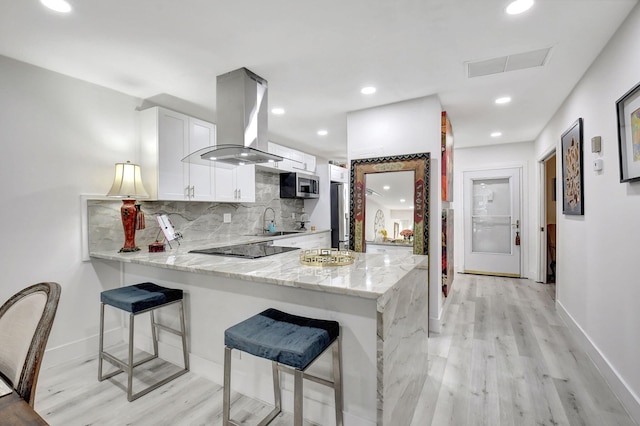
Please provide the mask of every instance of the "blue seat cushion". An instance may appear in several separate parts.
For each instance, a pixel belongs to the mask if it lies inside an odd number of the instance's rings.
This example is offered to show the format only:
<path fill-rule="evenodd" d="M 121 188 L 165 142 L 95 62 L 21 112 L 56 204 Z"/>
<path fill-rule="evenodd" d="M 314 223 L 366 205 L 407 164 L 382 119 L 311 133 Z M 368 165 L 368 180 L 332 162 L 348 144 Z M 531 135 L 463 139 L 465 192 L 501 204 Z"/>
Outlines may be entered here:
<path fill-rule="evenodd" d="M 339 323 L 335 321 L 313 319 L 292 315 L 273 309 L 266 310 L 225 330 L 225 345 L 232 348 L 303 370 L 339 336 Z"/>
<path fill-rule="evenodd" d="M 162 287 L 153 283 L 147 282 L 114 289 L 101 292 L 101 302 L 118 308 L 131 313 L 135 313 L 183 299 L 183 291 L 180 289 L 173 289 Z"/>

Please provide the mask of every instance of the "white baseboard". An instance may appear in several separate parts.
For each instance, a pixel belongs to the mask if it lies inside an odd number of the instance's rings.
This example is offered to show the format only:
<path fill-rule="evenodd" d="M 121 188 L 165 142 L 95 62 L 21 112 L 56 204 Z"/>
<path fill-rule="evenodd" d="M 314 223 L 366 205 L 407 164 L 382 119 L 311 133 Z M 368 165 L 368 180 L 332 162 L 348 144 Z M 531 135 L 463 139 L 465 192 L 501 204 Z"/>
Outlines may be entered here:
<path fill-rule="evenodd" d="M 43 363 L 41 367 L 43 370 L 53 366 L 57 366 L 79 358 L 87 358 L 91 356 L 97 356 L 99 345 L 99 335 L 97 334 L 88 338 L 82 339 L 52 348 L 46 349 Z M 105 331 L 104 336 L 104 345 L 108 346 L 122 341 L 122 328 L 116 328 L 111 330 Z"/>
<path fill-rule="evenodd" d="M 429 317 L 429 332 L 434 332 L 432 333 L 440 334 L 442 329 L 443 323 L 442 319 L 444 318 L 447 309 L 449 305 L 448 301 L 450 300 L 450 296 L 445 298 L 444 299 L 443 304 L 441 309 L 440 316 L 436 318 L 434 317 Z"/>
<path fill-rule="evenodd" d="M 570 331 L 578 341 L 589 357 L 596 366 L 613 392 L 636 423 L 640 425 L 640 399 L 630 388 L 604 355 L 575 320 L 567 311 L 560 301 L 556 301 L 556 309 L 558 313 L 567 325 Z"/>

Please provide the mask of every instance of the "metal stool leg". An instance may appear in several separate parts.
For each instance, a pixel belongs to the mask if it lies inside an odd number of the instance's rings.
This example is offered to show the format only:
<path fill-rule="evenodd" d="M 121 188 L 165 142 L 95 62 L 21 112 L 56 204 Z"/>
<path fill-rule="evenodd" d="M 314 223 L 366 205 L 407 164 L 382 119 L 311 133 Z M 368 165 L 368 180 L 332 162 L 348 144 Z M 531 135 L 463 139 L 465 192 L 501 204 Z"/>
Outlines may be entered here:
<path fill-rule="evenodd" d="M 98 360 L 99 364 L 98 373 L 98 380 L 101 381 L 103 380 L 102 374 L 103 362 L 103 357 L 104 341 L 103 343 L 104 335 L 104 304 L 101 302 L 100 321 L 99 346 L 99 355 Z"/>
<path fill-rule="evenodd" d="M 231 353 L 232 349 L 225 346 L 224 365 L 224 373 L 223 396 L 223 426 L 230 426 L 230 395 L 231 391 L 230 387 L 231 377 Z"/>
<path fill-rule="evenodd" d="M 277 411 L 275 415 L 279 414 L 281 411 L 281 389 L 280 385 L 279 376 L 278 363 L 272 360 L 272 373 L 273 377 L 274 397 L 274 406 Z"/>
<path fill-rule="evenodd" d="M 341 349 L 340 336 L 339 336 L 333 346 L 332 355 L 333 353 L 333 376 L 335 399 L 336 421 L 336 426 L 343 426 L 343 405 L 342 382 L 341 359 Z"/>
<path fill-rule="evenodd" d="M 186 331 L 184 305 L 184 300 L 182 300 L 179 306 L 180 314 L 181 326 L 182 338 L 183 354 L 185 370 L 189 370 L 189 363 L 187 347 L 186 338 Z"/>
<path fill-rule="evenodd" d="M 129 327 L 128 362 L 127 371 L 128 375 L 127 396 L 128 401 L 132 401 L 133 391 L 132 393 L 133 381 L 133 370 L 134 366 L 133 359 L 134 330 L 134 315 L 130 313 L 129 322 Z"/>
<path fill-rule="evenodd" d="M 303 382 L 304 372 L 301 370 L 295 369 L 294 374 L 294 426 L 302 426 L 303 418 Z"/>
<path fill-rule="evenodd" d="M 149 312 L 150 314 L 151 326 L 154 355 L 156 358 L 158 355 L 158 342 L 156 326 L 154 312 L 153 310 Z"/>

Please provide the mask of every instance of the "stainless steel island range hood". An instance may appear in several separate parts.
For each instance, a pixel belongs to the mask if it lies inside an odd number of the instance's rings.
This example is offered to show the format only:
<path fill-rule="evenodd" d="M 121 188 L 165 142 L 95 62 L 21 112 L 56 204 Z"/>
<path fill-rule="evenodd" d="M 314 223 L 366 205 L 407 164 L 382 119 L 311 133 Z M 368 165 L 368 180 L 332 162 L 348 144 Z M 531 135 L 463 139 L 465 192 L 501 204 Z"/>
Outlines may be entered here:
<path fill-rule="evenodd" d="M 268 140 L 268 85 L 266 80 L 245 68 L 241 68 L 231 72 L 217 76 L 216 95 L 217 122 L 216 127 L 216 145 L 198 150 L 183 158 L 182 162 L 210 165 L 212 161 L 224 163 L 236 166 L 240 165 L 272 162 L 284 160 L 281 157 L 267 152 Z"/>

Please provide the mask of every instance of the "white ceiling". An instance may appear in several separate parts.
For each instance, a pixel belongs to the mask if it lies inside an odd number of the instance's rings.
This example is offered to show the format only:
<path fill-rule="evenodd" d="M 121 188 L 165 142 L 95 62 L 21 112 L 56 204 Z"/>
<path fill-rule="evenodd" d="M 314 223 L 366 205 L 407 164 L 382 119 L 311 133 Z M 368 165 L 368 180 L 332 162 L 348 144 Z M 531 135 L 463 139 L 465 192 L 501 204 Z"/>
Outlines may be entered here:
<path fill-rule="evenodd" d="M 321 2 L 280 0 L 179 0 L 69 0 L 75 10 L 67 16 L 44 9 L 37 0 L 0 0 L 0 54 L 146 99 L 169 96 L 195 105 L 215 120 L 215 76 L 245 66 L 269 81 L 269 106 L 282 106 L 287 112 L 282 116 L 269 115 L 270 140 L 332 159 L 346 158 L 346 112 L 436 94 L 451 117 L 456 147 L 534 140 L 638 0 L 537 0 L 531 11 L 515 17 L 503 13 L 508 0 L 326 0 Z M 553 48 L 545 66 L 467 79 L 466 63 L 541 49 Z M 514 102 L 505 106 L 493 105 L 494 97 L 510 95 Z M 379 88 L 375 95 L 363 96 L 358 90 L 368 84 Z M 330 132 L 322 138 L 315 133 L 322 127 Z M 492 139 L 489 133 L 500 130 L 504 136 Z"/>

